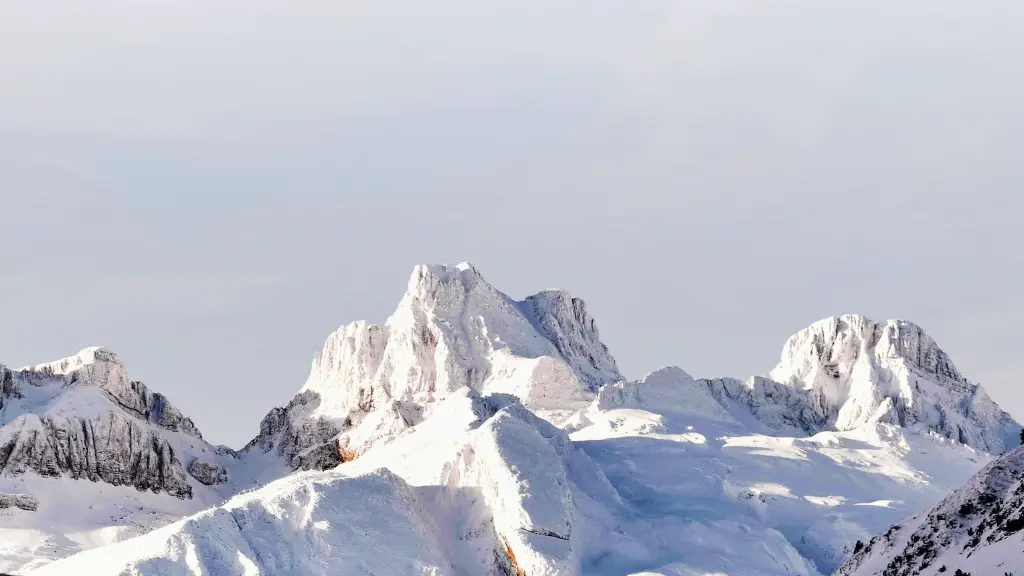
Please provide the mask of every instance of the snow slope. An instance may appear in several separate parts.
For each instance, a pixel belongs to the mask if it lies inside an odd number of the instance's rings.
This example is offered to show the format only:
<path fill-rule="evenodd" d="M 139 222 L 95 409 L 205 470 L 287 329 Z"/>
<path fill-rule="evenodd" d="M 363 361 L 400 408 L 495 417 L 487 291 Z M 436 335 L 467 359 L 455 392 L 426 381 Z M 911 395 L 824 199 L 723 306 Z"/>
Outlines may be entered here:
<path fill-rule="evenodd" d="M 542 575 L 578 574 L 576 518 L 566 464 L 575 455 L 565 433 L 533 415 L 514 398 L 502 395 L 485 397 L 465 387 L 441 402 L 434 416 L 388 445 L 372 449 L 362 457 L 325 472 L 299 472 L 257 490 L 236 496 L 224 504 L 130 541 L 84 553 L 31 572 L 39 575 L 77 573 L 126 574 L 427 574 L 432 575 L 522 573 Z M 380 467 L 386 462 L 393 471 Z"/>
<path fill-rule="evenodd" d="M 1024 574 L 1024 454 L 1024 447 L 1019 447 L 992 462 L 965 484 L 927 512 L 915 516 L 860 545 L 853 557 L 836 573 L 843 576 L 865 576 L 879 574 L 890 576 L 953 574 L 958 570 L 979 576 L 986 575 Z"/>
<path fill-rule="evenodd" d="M 677 367 L 660 370 L 638 382 L 620 383 L 601 390 L 600 397 L 587 409 L 570 420 L 572 441 L 595 461 L 623 500 L 622 512 L 606 521 L 602 530 L 587 540 L 602 548 L 588 552 L 588 574 L 814 574 L 834 571 L 855 542 L 934 502 L 991 458 L 986 454 L 935 435 L 921 436 L 890 424 L 878 423 L 851 431 L 826 431 L 810 436 L 767 428 L 725 398 L 718 398 L 706 381 L 695 380 Z"/>

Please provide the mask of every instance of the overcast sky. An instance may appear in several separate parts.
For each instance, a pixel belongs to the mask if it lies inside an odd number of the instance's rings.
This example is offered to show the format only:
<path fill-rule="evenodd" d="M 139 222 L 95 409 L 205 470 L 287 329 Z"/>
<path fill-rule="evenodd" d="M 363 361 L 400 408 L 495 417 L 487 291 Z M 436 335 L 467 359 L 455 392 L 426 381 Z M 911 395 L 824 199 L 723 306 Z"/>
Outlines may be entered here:
<path fill-rule="evenodd" d="M 472 261 L 497 287 L 516 297 L 559 286 L 586 300 L 622 370 L 631 378 L 672 363 L 698 376 L 746 376 L 771 370 L 788 335 L 822 317 L 850 312 L 915 320 L 1011 413 L 1024 420 L 1024 261 L 1022 219 L 1024 179 L 1024 4 L 1020 0 L 690 1 L 675 0 L 431 2 L 215 0 L 3 0 L 0 11 L 0 362 L 15 366 L 58 358 L 103 343 L 123 356 L 131 375 L 170 397 L 213 442 L 239 447 L 256 434 L 263 415 L 295 394 L 328 332 L 357 318 L 381 323 L 393 311 L 414 263 Z"/>

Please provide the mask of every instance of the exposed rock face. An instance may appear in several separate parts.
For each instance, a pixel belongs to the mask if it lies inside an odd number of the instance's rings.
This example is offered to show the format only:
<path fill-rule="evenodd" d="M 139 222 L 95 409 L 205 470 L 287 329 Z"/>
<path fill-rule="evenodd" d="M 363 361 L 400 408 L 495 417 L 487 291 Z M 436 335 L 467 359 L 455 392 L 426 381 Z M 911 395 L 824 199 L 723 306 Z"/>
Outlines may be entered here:
<path fill-rule="evenodd" d="M 39 503 L 35 497 L 27 494 L 12 494 L 0 493 L 0 509 L 15 508 L 21 509 L 27 511 L 37 511 Z"/>
<path fill-rule="evenodd" d="M 201 483 L 209 486 L 227 483 L 228 477 L 227 471 L 223 467 L 196 459 L 195 459 L 188 465 L 188 470 L 189 474 Z"/>
<path fill-rule="evenodd" d="M 756 419 L 769 428 L 776 430 L 799 430 L 810 435 L 829 428 L 829 424 L 823 408 L 814 393 L 796 389 L 762 377 L 754 377 L 746 381 L 730 378 L 709 379 L 697 381 L 706 385 L 710 393 L 726 408 L 737 408 L 747 411 Z"/>
<path fill-rule="evenodd" d="M 74 356 L 58 361 L 16 371 L 0 368 L 0 474 L 20 475 L 30 471 L 46 477 L 66 476 L 166 493 L 181 498 L 190 498 L 192 494 L 180 456 L 175 447 L 175 437 L 207 446 L 216 454 L 220 451 L 203 443 L 198 429 L 160 394 L 151 392 L 140 382 L 130 380 L 116 354 L 101 348 L 89 348 Z"/>
<path fill-rule="evenodd" d="M 861 316 L 848 315 L 820 321 L 791 337 L 785 346 L 780 363 L 771 373 L 771 378 L 807 393 L 809 405 L 824 416 L 828 425 L 840 430 L 852 429 L 869 422 L 886 422 L 921 431 L 929 431 L 991 453 L 1000 453 L 1017 444 L 1020 426 L 991 400 L 981 387 L 968 381 L 955 367 L 951 360 L 921 328 L 909 322 L 897 320 L 877 323 Z"/>
<path fill-rule="evenodd" d="M 343 428 L 326 418 L 312 415 L 313 410 L 320 404 L 320 396 L 316 392 L 304 391 L 295 396 L 286 407 L 273 409 L 261 422 L 259 435 L 248 444 L 242 451 L 247 452 L 258 450 L 264 453 L 274 452 L 284 458 L 293 469 L 310 469 L 323 470 L 335 467 L 342 462 L 336 438 Z"/>
<path fill-rule="evenodd" d="M 562 290 L 548 290 L 526 298 L 522 304 L 528 315 L 534 319 L 537 326 L 547 339 L 551 341 L 564 359 L 573 367 L 592 392 L 596 392 L 602 385 L 621 378 L 615 360 L 610 354 L 606 345 L 601 342 L 596 322 L 589 314 L 582 299 L 572 297 Z"/>
<path fill-rule="evenodd" d="M 0 430 L 0 473 L 18 476 L 30 470 L 42 476 L 55 477 L 65 475 L 113 484 L 133 486 L 141 490 L 163 491 L 180 498 L 190 498 L 193 492 L 186 480 L 182 464 L 169 443 L 136 420 L 111 412 L 93 419 L 40 417 L 34 414 L 23 415 Z"/>
<path fill-rule="evenodd" d="M 859 543 L 850 559 L 836 574 L 840 576 L 915 576 L 925 574 L 952 574 L 961 571 L 976 574 L 1004 574 L 1021 568 L 1021 532 L 1024 528 L 1024 447 L 1018 447 L 992 462 L 965 484 L 929 511 L 908 520 L 871 539 L 867 545 Z"/>
<path fill-rule="evenodd" d="M 586 405 L 602 385 L 623 380 L 612 357 L 600 340 L 596 325 L 582 301 L 561 291 L 545 291 L 518 303 L 493 287 L 469 263 L 456 266 L 416 266 L 397 310 L 383 326 L 358 322 L 346 325 L 330 336 L 314 362 L 305 386 L 287 407 L 273 410 L 262 422 L 260 434 L 244 450 L 278 451 L 294 468 L 325 468 L 341 462 L 345 450 L 357 451 L 376 439 L 417 424 L 435 402 L 464 387 L 485 393 L 512 393 L 533 409 L 576 409 Z M 382 410 L 386 413 L 369 424 L 377 433 L 362 431 L 364 419 Z"/>

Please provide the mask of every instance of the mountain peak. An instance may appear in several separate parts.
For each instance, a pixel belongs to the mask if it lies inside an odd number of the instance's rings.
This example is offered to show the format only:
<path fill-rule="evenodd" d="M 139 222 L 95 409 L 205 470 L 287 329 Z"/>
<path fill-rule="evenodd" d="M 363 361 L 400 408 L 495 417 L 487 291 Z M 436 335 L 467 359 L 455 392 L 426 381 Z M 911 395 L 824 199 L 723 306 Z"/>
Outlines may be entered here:
<path fill-rule="evenodd" d="M 600 340 L 596 324 L 581 300 L 561 291 L 546 291 L 517 302 L 487 282 L 475 267 L 466 262 L 455 265 L 418 265 L 413 269 L 406 293 L 384 325 L 358 323 L 344 326 L 329 337 L 314 363 L 307 381 L 290 405 L 268 415 L 254 444 L 269 451 L 274 445 L 296 465 L 307 466 L 293 457 L 308 453 L 311 445 L 329 445 L 334 438 L 363 437 L 354 431 L 372 412 L 379 415 L 366 421 L 389 430 L 411 426 L 429 412 L 431 405 L 464 387 L 483 393 L 514 394 L 532 409 L 569 411 L 587 406 L 600 386 L 623 379 L 610 353 Z M 330 463 L 338 451 L 327 449 L 325 463 Z M 380 413 L 395 415 L 388 423 L 380 423 Z M 302 442 L 287 444 L 290 437 L 298 437 Z"/>
<path fill-rule="evenodd" d="M 956 368 L 951 359 L 920 326 L 905 320 L 874 321 L 861 315 L 843 315 L 818 321 L 787 339 L 779 363 L 769 374 L 773 380 L 804 390 L 823 408 L 827 421 L 837 429 L 849 430 L 870 422 L 880 421 L 936 433 L 989 452 L 1000 453 L 1012 446 L 1020 426 L 994 404 L 979 386 L 968 381 Z"/>
<path fill-rule="evenodd" d="M 859 347 L 864 351 L 872 352 L 880 358 L 902 358 L 919 370 L 948 382 L 969 386 L 967 380 L 955 367 L 950 358 L 920 326 L 907 320 L 897 319 L 876 322 L 862 315 L 848 314 L 819 320 L 790 338 L 783 353 L 783 362 L 788 357 L 799 357 L 808 353 L 822 360 L 822 355 L 829 356 L 825 361 L 838 361 L 842 355 L 853 351 L 851 347 Z"/>

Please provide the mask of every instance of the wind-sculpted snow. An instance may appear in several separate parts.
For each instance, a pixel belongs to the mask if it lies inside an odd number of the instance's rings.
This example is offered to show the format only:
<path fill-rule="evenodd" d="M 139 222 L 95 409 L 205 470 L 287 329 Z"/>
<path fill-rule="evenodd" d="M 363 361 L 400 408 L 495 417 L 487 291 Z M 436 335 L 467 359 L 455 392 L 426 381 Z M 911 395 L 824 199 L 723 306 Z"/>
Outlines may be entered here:
<path fill-rule="evenodd" d="M 329 337 L 312 366 L 306 384 L 288 407 L 273 410 L 264 421 L 260 434 L 245 450 L 277 451 L 295 468 L 322 469 L 339 464 L 343 452 L 358 453 L 383 434 L 359 430 L 367 416 L 384 407 L 391 414 L 386 422 L 374 421 L 372 427 L 392 433 L 413 426 L 427 414 L 433 404 L 465 386 L 481 392 L 512 393 L 533 409 L 569 411 L 586 405 L 600 386 L 623 379 L 612 357 L 600 340 L 596 324 L 581 301 L 561 291 L 545 291 L 518 303 L 488 284 L 476 269 L 467 263 L 456 266 L 416 266 L 397 310 L 383 326 L 357 322 L 342 327 Z"/>
<path fill-rule="evenodd" d="M 847 563 L 836 573 L 840 576 L 908 576 L 965 573 L 979 575 L 1024 574 L 1024 454 L 1024 447 L 1019 447 L 992 462 L 932 509 L 894 526 L 866 543 L 858 542 L 854 553 Z"/>
<path fill-rule="evenodd" d="M 812 404 L 821 406 L 829 424 L 840 430 L 850 430 L 871 422 L 886 422 L 921 431 L 930 431 L 991 453 L 1000 453 L 1016 445 L 1021 426 L 991 400 L 980 386 L 970 382 L 956 369 L 951 360 L 921 328 L 909 322 L 898 320 L 876 323 L 862 316 L 848 315 L 823 320 L 796 334 L 786 343 L 780 362 L 770 375 L 774 380 L 807 390 Z"/>

